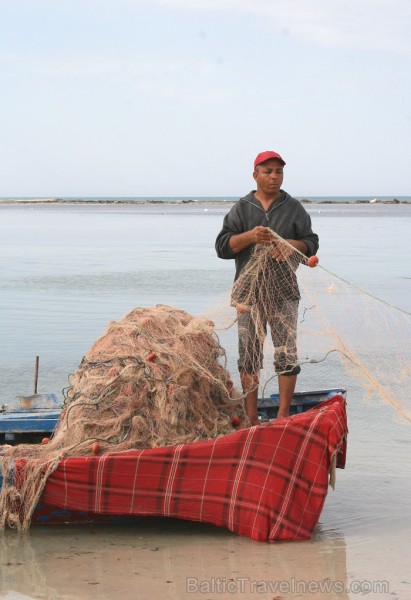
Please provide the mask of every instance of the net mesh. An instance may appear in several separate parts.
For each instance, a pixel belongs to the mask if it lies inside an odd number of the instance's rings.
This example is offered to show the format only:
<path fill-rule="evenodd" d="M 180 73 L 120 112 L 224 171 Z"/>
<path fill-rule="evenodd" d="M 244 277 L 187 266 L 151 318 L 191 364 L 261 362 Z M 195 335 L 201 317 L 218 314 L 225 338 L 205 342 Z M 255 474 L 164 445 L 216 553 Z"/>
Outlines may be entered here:
<path fill-rule="evenodd" d="M 411 422 L 410 386 L 411 382 L 411 315 L 359 289 L 323 268 L 320 267 L 301 274 L 302 306 L 299 340 L 300 363 L 318 372 L 317 367 L 322 367 L 323 371 L 335 374 L 354 392 L 353 398 L 389 403 L 395 410 L 397 415 Z"/>
<path fill-rule="evenodd" d="M 107 453 L 199 441 L 232 432 L 236 428 L 250 425 L 243 407 L 243 392 L 237 390 L 230 373 L 236 371 L 237 343 L 236 320 L 245 333 L 240 350 L 241 367 L 251 373 L 260 371 L 260 396 L 267 396 L 275 387 L 278 374 L 291 372 L 302 365 L 298 381 L 300 390 L 347 387 L 351 402 L 364 399 L 389 402 L 402 417 L 411 421 L 409 394 L 411 345 L 410 315 L 367 294 L 313 262 L 272 232 L 272 244 L 255 246 L 249 262 L 233 286 L 231 301 L 208 317 L 198 318 L 174 307 L 136 308 L 120 321 L 110 323 L 105 334 L 95 342 L 71 378 L 61 419 L 51 440 L 45 445 L 2 446 L 0 457 L 0 472 L 3 482 L 0 498 L 0 527 L 28 528 L 34 509 L 49 475 L 62 457 Z M 14 459 L 27 461 L 19 468 L 17 478 L 14 472 Z"/>
<path fill-rule="evenodd" d="M 273 244 L 255 246 L 252 256 L 232 288 L 231 304 L 236 308 L 240 328 L 244 313 L 250 317 L 252 335 L 247 338 L 248 344 L 241 362 L 252 367 L 262 367 L 260 382 L 260 396 L 268 395 L 279 374 L 293 372 L 296 366 L 302 368 L 298 381 L 300 390 L 342 387 L 349 388 L 350 399 L 381 401 L 389 403 L 400 416 L 411 422 L 411 404 L 410 400 L 411 378 L 411 315 L 362 290 L 318 264 L 317 257 L 307 258 L 272 231 Z M 293 304 L 300 297 L 296 320 L 286 307 Z M 260 362 L 255 358 L 265 338 L 264 357 Z M 222 337 L 229 356 L 235 351 L 229 340 Z M 217 328 L 225 329 L 226 323 L 213 313 Z M 297 332 L 298 357 L 293 344 Z M 266 338 L 266 324 L 268 320 L 270 327 Z"/>
<path fill-rule="evenodd" d="M 225 354 L 213 329 L 213 323 L 191 316 L 187 312 L 166 306 L 151 308 L 136 308 L 120 321 L 110 323 L 105 334 L 98 339 L 82 360 L 66 392 L 65 406 L 53 437 L 47 444 L 4 447 L 0 459 L 3 487 L 0 497 L 1 524 L 24 529 L 29 525 L 31 516 L 48 476 L 63 457 L 107 453 L 200 441 L 229 433 L 247 422 L 240 393 L 235 391 L 230 375 L 225 366 Z M 17 479 L 14 473 L 14 461 L 17 457 L 27 459 L 27 464 L 19 467 Z"/>

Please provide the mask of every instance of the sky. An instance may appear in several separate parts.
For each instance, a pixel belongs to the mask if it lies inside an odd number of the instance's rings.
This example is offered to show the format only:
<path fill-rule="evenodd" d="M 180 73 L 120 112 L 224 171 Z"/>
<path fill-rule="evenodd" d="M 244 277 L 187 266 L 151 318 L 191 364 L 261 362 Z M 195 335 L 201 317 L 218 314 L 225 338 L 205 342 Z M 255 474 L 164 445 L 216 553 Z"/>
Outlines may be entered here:
<path fill-rule="evenodd" d="M 262 150 L 277 150 L 286 161 L 284 187 L 293 196 L 410 196 L 411 124 L 411 0 L 0 0 L 0 197 L 135 196 L 241 196 L 253 189 L 252 168 L 254 157 Z"/>

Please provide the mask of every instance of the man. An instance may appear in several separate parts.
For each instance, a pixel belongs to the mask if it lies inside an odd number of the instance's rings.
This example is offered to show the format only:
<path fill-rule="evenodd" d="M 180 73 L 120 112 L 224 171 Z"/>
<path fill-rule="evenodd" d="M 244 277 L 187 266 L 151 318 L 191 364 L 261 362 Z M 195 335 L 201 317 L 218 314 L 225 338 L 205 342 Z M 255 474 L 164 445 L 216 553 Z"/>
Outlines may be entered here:
<path fill-rule="evenodd" d="M 246 412 L 252 424 L 258 424 L 257 406 L 259 375 L 263 362 L 262 348 L 269 324 L 275 349 L 274 363 L 279 385 L 279 405 L 278 418 L 288 417 L 298 372 L 296 340 L 299 294 L 295 271 L 302 259 L 316 254 L 319 246 L 318 237 L 312 230 L 310 217 L 300 202 L 281 189 L 285 162 L 276 151 L 264 151 L 255 158 L 253 176 L 257 188 L 236 203 L 224 218 L 223 227 L 216 239 L 216 250 L 219 258 L 235 260 L 236 271 L 232 297 L 238 313 L 239 357 L 238 365 L 244 394 Z M 261 254 L 266 261 L 259 264 L 259 273 L 251 273 L 254 285 L 250 309 L 250 278 L 244 282 L 244 277 L 257 252 L 266 251 Z M 248 294 L 247 307 L 242 304 L 244 293 Z M 236 287 L 243 289 L 237 294 Z"/>

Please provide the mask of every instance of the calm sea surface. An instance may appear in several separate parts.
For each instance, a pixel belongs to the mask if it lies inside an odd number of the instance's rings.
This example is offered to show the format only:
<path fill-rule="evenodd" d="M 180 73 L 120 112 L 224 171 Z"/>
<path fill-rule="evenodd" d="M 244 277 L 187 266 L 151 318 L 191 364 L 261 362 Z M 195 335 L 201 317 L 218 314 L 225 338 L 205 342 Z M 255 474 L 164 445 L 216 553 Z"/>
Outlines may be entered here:
<path fill-rule="evenodd" d="M 350 583 L 356 580 L 388 580 L 390 592 L 367 595 L 371 598 L 411 598 L 408 543 L 411 533 L 411 479 L 410 475 L 411 425 L 398 418 L 390 406 L 362 401 L 354 391 L 348 393 L 349 435 L 347 469 L 337 473 L 337 489 L 329 494 L 314 540 L 306 543 L 273 545 L 259 544 L 210 527 L 193 524 L 143 523 L 127 530 L 104 528 L 64 528 L 33 530 L 22 538 L 10 532 L 0 536 L 0 598 L 185 598 L 185 576 L 218 576 L 223 571 L 226 577 L 246 576 L 261 580 L 289 578 L 340 579 Z M 178 204 L 75 204 L 66 202 L 49 204 L 0 203 L 0 405 L 18 394 L 32 394 L 35 355 L 40 355 L 39 392 L 60 392 L 84 355 L 109 322 L 120 318 L 134 307 L 168 303 L 198 315 L 216 309 L 231 287 L 234 264 L 216 258 L 213 244 L 229 205 L 198 202 Z M 411 312 L 411 276 L 409 238 L 411 227 L 411 206 L 407 204 L 312 204 L 306 205 L 320 239 L 320 263 L 330 271 L 403 310 Z M 283 598 L 359 598 L 352 590 L 342 595 L 287 595 Z M 78 572 L 75 583 L 65 576 L 66 564 Z M 153 593 L 143 592 L 150 576 L 157 587 Z M 198 595 L 187 593 L 188 598 L 222 598 L 221 594 Z M 311 570 L 304 566 L 307 552 L 315 563 Z M 235 365 L 235 352 L 230 345 L 230 366 Z M 275 594 L 255 594 L 259 598 L 272 598 Z M 117 561 L 121 561 L 124 577 L 122 582 Z M 239 592 L 234 597 L 247 597 Z"/>

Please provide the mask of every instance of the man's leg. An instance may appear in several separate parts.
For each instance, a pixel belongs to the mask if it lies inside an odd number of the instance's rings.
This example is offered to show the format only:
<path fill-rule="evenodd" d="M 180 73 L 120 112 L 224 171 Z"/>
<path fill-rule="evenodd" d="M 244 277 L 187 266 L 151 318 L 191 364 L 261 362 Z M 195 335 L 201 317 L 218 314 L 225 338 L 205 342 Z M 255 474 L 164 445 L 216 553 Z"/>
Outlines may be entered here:
<path fill-rule="evenodd" d="M 270 323 L 272 338 L 275 349 L 274 362 L 275 369 L 278 374 L 279 398 L 279 408 L 277 418 L 281 418 L 289 416 L 290 405 L 292 400 L 296 385 L 297 376 L 301 369 L 298 364 L 296 339 L 297 335 L 298 300 L 283 303 L 274 313 Z"/>
<path fill-rule="evenodd" d="M 247 415 L 252 425 L 256 425 L 259 424 L 257 408 L 259 378 L 259 376 L 255 374 L 240 373 L 240 375 L 243 393 L 247 393 L 244 401 L 245 409 Z"/>
<path fill-rule="evenodd" d="M 295 390 L 297 375 L 278 375 L 279 395 L 279 408 L 277 418 L 281 418 L 289 416 L 289 411 L 292 398 Z"/>
<path fill-rule="evenodd" d="M 263 340 L 261 341 L 256 333 L 254 320 L 256 315 L 254 313 L 253 318 L 248 311 L 238 311 L 238 315 L 239 355 L 238 365 L 243 392 L 246 395 L 244 403 L 246 413 L 252 425 L 256 425 L 260 422 L 258 420 L 257 403 L 258 397 L 259 375 L 263 360 L 262 351 Z"/>

